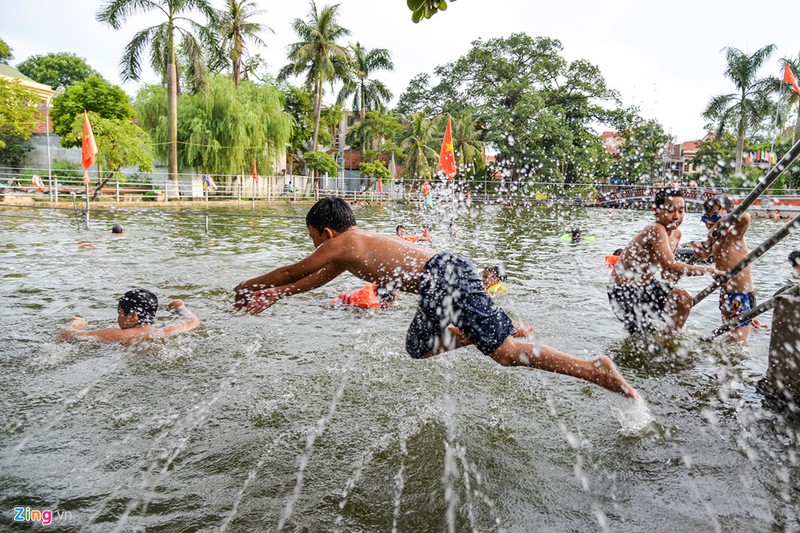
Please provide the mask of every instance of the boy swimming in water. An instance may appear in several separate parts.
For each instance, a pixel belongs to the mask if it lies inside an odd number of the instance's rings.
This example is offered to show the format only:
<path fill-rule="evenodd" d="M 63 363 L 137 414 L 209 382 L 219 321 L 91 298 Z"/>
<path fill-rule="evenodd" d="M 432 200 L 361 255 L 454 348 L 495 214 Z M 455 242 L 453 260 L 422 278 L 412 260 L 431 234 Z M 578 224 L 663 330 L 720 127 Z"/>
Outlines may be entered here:
<path fill-rule="evenodd" d="M 316 249 L 311 255 L 294 264 L 278 268 L 266 274 L 240 283 L 235 289 L 235 307 L 253 314 L 261 313 L 282 298 L 317 288 L 347 271 L 360 278 L 390 290 L 399 290 L 420 294 L 422 298 L 406 337 L 406 349 L 414 359 L 425 358 L 471 344 L 503 366 L 528 366 L 584 379 L 625 396 L 636 397 L 636 393 L 617 371 L 609 358 L 604 356 L 591 361 L 576 358 L 544 345 L 534 345 L 517 339 L 531 332 L 531 328 L 514 324 L 505 312 L 494 304 L 484 289 L 477 269 L 466 258 L 447 252 L 437 253 L 390 236 L 359 230 L 351 208 L 343 199 L 330 197 L 318 201 L 308 212 L 306 220 L 309 235 Z"/>
<path fill-rule="evenodd" d="M 655 322 L 665 322 L 670 329 L 681 330 L 693 306 L 692 297 L 686 290 L 675 287 L 669 282 L 655 279 L 655 275 L 660 273 L 665 280 L 674 280 L 681 276 L 697 276 L 707 274 L 718 276 L 725 274 L 713 267 L 692 265 L 675 261 L 675 252 L 682 236 L 679 227 L 684 219 L 685 202 L 681 190 L 668 188 L 658 191 L 655 197 L 654 208 L 655 222 L 648 225 L 625 247 L 613 269 L 607 291 L 612 310 L 630 333 L 652 332 Z"/>
<path fill-rule="evenodd" d="M 124 344 L 128 344 L 145 340 L 153 340 L 165 337 L 172 334 L 191 331 L 200 327 L 200 322 L 196 316 L 187 309 L 181 300 L 174 300 L 166 308 L 178 318 L 184 319 L 180 323 L 159 329 L 153 326 L 158 305 L 157 295 L 146 289 L 132 289 L 124 294 L 119 300 L 117 321 L 120 328 L 106 328 L 91 330 L 86 330 L 88 323 L 83 317 L 75 316 L 70 323 L 62 332 L 60 336 L 61 340 L 76 340 L 90 338 L 103 342 L 120 342 Z"/>
<path fill-rule="evenodd" d="M 701 259 L 712 257 L 717 268 L 724 272 L 730 270 L 749 254 L 745 234 L 749 227 L 751 218 L 747 211 L 738 216 L 733 224 L 720 228 L 722 221 L 735 209 L 731 200 L 726 194 L 706 200 L 703 205 L 704 215 L 700 218 L 709 231 L 709 243 L 714 242 L 711 246 L 706 245 L 694 247 L 695 252 Z M 750 265 L 720 287 L 719 306 L 723 322 L 728 322 L 756 306 Z M 732 331 L 738 343 L 743 344 L 748 341 L 752 321 L 747 321 Z"/>

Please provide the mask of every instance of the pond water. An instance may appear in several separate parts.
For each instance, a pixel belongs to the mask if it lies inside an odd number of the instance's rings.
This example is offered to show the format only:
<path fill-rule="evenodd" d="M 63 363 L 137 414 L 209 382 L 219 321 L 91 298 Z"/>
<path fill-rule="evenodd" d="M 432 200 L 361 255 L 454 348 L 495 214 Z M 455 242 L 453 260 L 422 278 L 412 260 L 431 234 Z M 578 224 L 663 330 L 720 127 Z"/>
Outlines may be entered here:
<path fill-rule="evenodd" d="M 404 351 L 405 334 L 418 300 L 402 294 L 397 308 L 369 313 L 327 307 L 325 298 L 363 284 L 347 274 L 321 289 L 282 301 L 259 317 L 233 312 L 231 288 L 239 282 L 305 256 L 313 248 L 302 221 L 308 206 L 292 205 L 255 211 L 219 209 L 213 219 L 207 235 L 199 212 L 122 209 L 92 213 L 91 230 L 79 230 L 70 211 L 18 209 L 0 216 L 0 332 L 0 428 L 0 529 L 22 527 L 13 522 L 14 506 L 53 510 L 59 531 L 646 531 L 800 531 L 800 419 L 765 402 L 754 386 L 766 371 L 769 334 L 754 331 L 749 346 L 741 350 L 722 338 L 707 344 L 698 340 L 721 323 L 714 295 L 694 309 L 684 335 L 645 339 L 629 338 L 611 312 L 604 289 L 609 274 L 602 257 L 624 244 L 652 218 L 651 212 L 595 209 L 478 207 L 454 215 L 458 236 L 449 237 L 447 216 L 400 206 L 356 207 L 360 227 L 391 233 L 400 222 L 412 231 L 431 223 L 435 247 L 463 252 L 481 266 L 503 262 L 511 291 L 499 301 L 513 316 L 536 325 L 535 339 L 585 359 L 608 353 L 644 399 L 655 421 L 643 427 L 631 427 L 624 399 L 580 380 L 533 370 L 503 368 L 470 347 L 424 361 L 412 361 Z M 134 352 L 115 345 L 59 343 L 55 338 L 74 313 L 85 317 L 92 327 L 115 326 L 117 298 L 130 287 L 150 287 L 164 304 L 179 297 L 203 320 L 203 329 Z M 754 279 L 762 302 L 791 276 L 785 255 L 799 244 L 793 235 L 755 263 Z M 751 249 L 781 226 L 759 218 L 750 230 Z M 577 225 L 596 240 L 565 246 L 559 236 Z M 704 231 L 697 215 L 687 214 L 683 238 L 700 238 Z M 695 294 L 710 282 L 708 278 L 686 278 L 681 284 Z M 109 234 L 115 222 L 127 228 L 124 237 Z M 159 324 L 169 321 L 161 306 Z"/>

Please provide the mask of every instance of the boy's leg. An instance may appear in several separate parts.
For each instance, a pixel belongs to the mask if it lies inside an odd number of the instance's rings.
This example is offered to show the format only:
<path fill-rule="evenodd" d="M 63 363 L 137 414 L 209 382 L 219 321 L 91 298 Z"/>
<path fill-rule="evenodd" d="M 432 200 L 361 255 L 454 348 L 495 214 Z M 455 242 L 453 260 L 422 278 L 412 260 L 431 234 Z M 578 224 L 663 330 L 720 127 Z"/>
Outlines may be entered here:
<path fill-rule="evenodd" d="M 576 358 L 545 345 L 535 345 L 517 340 L 510 336 L 491 354 L 492 358 L 501 365 L 508 366 L 526 366 L 580 378 L 627 397 L 638 397 L 637 393 L 618 372 L 609 358 L 605 356 L 592 360 L 585 360 Z"/>
<path fill-rule="evenodd" d="M 693 300 L 690 294 L 686 290 L 678 288 L 673 288 L 668 294 L 664 310 L 664 317 L 668 326 L 673 329 L 680 330 L 683 328 L 693 306 Z"/>

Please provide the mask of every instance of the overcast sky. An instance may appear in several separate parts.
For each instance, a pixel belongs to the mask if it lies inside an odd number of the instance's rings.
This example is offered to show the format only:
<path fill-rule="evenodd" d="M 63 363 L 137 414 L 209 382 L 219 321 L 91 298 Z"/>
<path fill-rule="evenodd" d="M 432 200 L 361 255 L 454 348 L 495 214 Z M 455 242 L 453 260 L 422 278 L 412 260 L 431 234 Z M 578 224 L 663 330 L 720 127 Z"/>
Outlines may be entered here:
<path fill-rule="evenodd" d="M 567 60 L 586 59 L 598 66 L 610 87 L 619 91 L 625 105 L 637 105 L 645 118 L 655 118 L 680 141 L 701 138 L 704 124 L 700 114 L 714 94 L 733 92 L 733 85 L 724 77 L 725 59 L 722 49 L 728 45 L 750 53 L 771 42 L 778 47 L 762 74 L 781 75 L 778 58 L 800 55 L 800 0 L 747 1 L 739 0 L 676 0 L 668 3 L 651 0 L 564 0 L 549 2 L 530 0 L 456 0 L 447 10 L 417 24 L 411 22 L 405 0 L 341 0 L 339 23 L 353 32 L 347 42 L 359 42 L 367 48 L 388 48 L 392 53 L 396 70 L 377 76 L 392 89 L 394 105 L 412 77 L 465 54 L 473 40 L 507 36 L 517 32 L 560 39 Z M 135 32 L 160 20 L 139 16 L 131 17 L 119 32 L 96 21 L 95 16 L 105 0 L 0 0 L 0 35 L 14 50 L 13 66 L 32 55 L 66 51 L 79 55 L 111 82 L 121 84 L 118 65 L 124 49 Z M 260 52 L 269 62 L 269 70 L 273 74 L 286 63 L 286 47 L 297 39 L 290 25 L 293 18 L 307 19 L 310 3 L 303 0 L 255 0 L 265 14 L 260 20 L 276 33 L 261 36 L 270 46 Z M 121 86 L 133 95 L 139 86 L 130 82 Z M 157 77 L 147 68 L 144 82 L 157 82 Z M 223 0 L 211 0 L 213 5 L 222 8 Z M 318 7 L 331 3 L 319 0 Z"/>

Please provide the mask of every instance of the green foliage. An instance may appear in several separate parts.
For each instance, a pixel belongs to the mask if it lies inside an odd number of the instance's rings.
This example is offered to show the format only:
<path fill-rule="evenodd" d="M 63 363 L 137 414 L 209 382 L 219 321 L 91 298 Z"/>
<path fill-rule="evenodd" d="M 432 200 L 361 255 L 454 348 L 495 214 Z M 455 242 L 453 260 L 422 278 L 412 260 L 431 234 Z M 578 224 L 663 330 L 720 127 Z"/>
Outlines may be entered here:
<path fill-rule="evenodd" d="M 412 12 L 412 22 L 417 23 L 423 18 L 428 19 L 430 18 L 439 11 L 443 11 L 447 9 L 447 0 L 407 0 L 407 6 Z M 449 1 L 453 2 L 456 0 L 451 0 Z"/>
<path fill-rule="evenodd" d="M 281 93 L 274 87 L 257 85 L 250 82 L 242 82 L 238 90 L 229 77 L 219 75 L 210 77 L 206 94 L 186 95 L 180 100 L 178 114 L 178 142 L 184 147 L 179 153 L 179 167 L 197 169 L 202 172 L 221 175 L 233 175 L 249 171 L 254 157 L 259 169 L 265 170 L 271 167 L 291 138 L 292 128 L 292 116 L 284 111 Z M 156 144 L 156 154 L 162 158 L 166 156 L 167 146 L 166 95 L 166 91 L 161 87 L 152 86 L 141 89 L 137 96 L 136 103 L 141 126 L 151 134 Z"/>
<path fill-rule="evenodd" d="M 23 167 L 28 154 L 33 148 L 22 136 L 15 134 L 8 134 L 0 133 L 0 165 L 15 167 Z"/>
<path fill-rule="evenodd" d="M 497 165 L 513 184 L 518 185 L 526 181 L 561 183 L 577 183 L 591 181 L 599 172 L 607 171 L 608 162 L 592 129 L 599 122 L 607 122 L 610 116 L 605 107 L 618 101 L 617 93 L 608 88 L 597 67 L 583 60 L 570 62 L 562 57 L 562 46 L 559 41 L 541 37 L 533 38 L 524 34 L 513 34 L 506 38 L 474 41 L 468 53 L 451 63 L 437 67 L 435 71 L 440 81 L 428 91 L 429 77 L 417 77 L 399 102 L 408 109 L 444 111 L 456 117 L 471 113 L 474 127 L 481 130 L 480 141 L 489 143 L 498 150 Z"/>
<path fill-rule="evenodd" d="M 763 120 L 774 113 L 774 107 L 768 95 L 778 82 L 773 77 L 759 78 L 758 73 L 763 65 L 775 49 L 775 45 L 770 44 L 749 55 L 733 47 L 725 47 L 727 67 L 724 75 L 733 82 L 737 92 L 713 96 L 702 116 L 716 125 L 716 133 L 720 134 L 724 131 L 730 131 L 737 136 L 737 144 L 735 164 L 735 173 L 741 172 L 745 138 L 748 133 L 760 127 Z"/>
<path fill-rule="evenodd" d="M 305 86 L 314 93 L 314 127 L 312 137 L 312 151 L 317 149 L 322 103 L 323 84 L 327 82 L 332 84 L 338 79 L 347 79 L 350 59 L 345 49 L 337 42 L 351 32 L 338 24 L 338 4 L 324 7 L 319 12 L 313 0 L 308 20 L 294 19 L 292 26 L 298 36 L 299 41 L 290 45 L 288 57 L 290 63 L 281 69 L 278 79 L 285 80 L 290 76 L 306 73 Z"/>
<path fill-rule="evenodd" d="M 344 102 L 347 98 L 352 97 L 352 110 L 359 113 L 360 119 L 363 123 L 368 110 L 377 110 L 383 108 L 383 102 L 392 99 L 392 92 L 381 82 L 370 77 L 376 70 L 393 70 L 394 66 L 391 57 L 391 52 L 380 48 L 367 50 L 359 43 L 350 46 L 351 60 L 348 65 L 349 73 L 337 97 L 337 102 Z"/>
<path fill-rule="evenodd" d="M 669 136 L 665 133 L 661 124 L 653 120 L 648 120 L 638 115 L 636 108 L 618 112 L 615 121 L 616 128 L 623 140 L 620 150 L 619 155 L 611 166 L 610 173 L 620 177 L 627 183 L 638 183 L 646 177 L 652 177 L 656 175 L 661 159 L 661 154 L 665 145 L 669 140 Z"/>
<path fill-rule="evenodd" d="M 324 152 L 308 152 L 304 154 L 305 163 L 308 169 L 315 172 L 316 176 L 320 176 L 326 174 L 329 176 L 334 176 L 338 175 L 338 169 L 334 158 L 330 155 Z"/>
<path fill-rule="evenodd" d="M 381 143 L 398 135 L 404 128 L 396 116 L 385 110 L 377 110 L 367 112 L 364 120 L 355 124 L 348 133 L 347 139 L 347 143 L 353 146 L 357 146 L 364 150 L 374 147 L 380 148 Z"/>
<path fill-rule="evenodd" d="M 303 150 L 304 143 L 308 143 L 311 139 L 313 131 L 314 123 L 313 95 L 306 90 L 293 86 L 287 86 L 283 91 L 285 111 L 290 115 L 292 123 L 292 135 L 289 143 L 290 149 L 293 153 L 298 153 Z"/>
<path fill-rule="evenodd" d="M 38 95 L 23 86 L 18 82 L 0 78 L 0 135 L 14 137 L 18 137 L 22 139 L 29 139 L 40 117 L 39 111 L 36 106 L 41 99 Z M 2 137 L 0 137 L 0 150 L 6 146 Z"/>
<path fill-rule="evenodd" d="M 101 76 L 88 65 L 83 58 L 68 52 L 62 52 L 32 56 L 17 66 L 18 70 L 35 81 L 54 87 L 62 86 L 66 87 L 74 83 L 84 81 L 92 75 Z"/>
<path fill-rule="evenodd" d="M 433 135 L 435 127 L 435 122 L 427 118 L 420 112 L 411 117 L 410 121 L 406 128 L 405 137 L 400 144 L 405 151 L 405 166 L 403 170 L 403 175 L 414 179 L 427 178 L 431 176 L 431 170 L 430 165 L 438 160 L 438 153 L 433 147 Z"/>
<path fill-rule="evenodd" d="M 63 137 L 71 131 L 76 118 L 83 115 L 84 110 L 92 112 L 101 117 L 108 119 L 117 119 L 121 121 L 131 121 L 135 115 L 135 111 L 127 94 L 118 86 L 112 85 L 99 76 L 91 75 L 84 81 L 74 83 L 67 88 L 64 94 L 53 99 L 52 108 L 50 112 L 50 120 L 55 133 Z"/>
<path fill-rule="evenodd" d="M 5 41 L 0 37 L 0 63 L 6 64 L 13 59 L 13 51 Z"/>
<path fill-rule="evenodd" d="M 383 162 L 379 161 L 373 161 L 375 162 L 360 163 L 359 170 L 362 176 L 367 176 L 375 179 L 386 180 L 391 178 L 391 174 Z"/>
<path fill-rule="evenodd" d="M 89 117 L 98 150 L 97 157 L 97 164 L 105 174 L 106 179 L 111 174 L 115 174 L 123 181 L 127 180 L 125 175 L 119 172 L 123 167 L 131 166 L 136 167 L 141 171 L 151 171 L 153 159 L 151 142 L 147 133 L 128 119 L 106 118 L 95 112 L 90 112 Z M 83 135 L 83 116 L 79 115 L 74 117 L 70 130 L 62 137 L 61 144 L 66 147 L 81 146 Z"/>
<path fill-rule="evenodd" d="M 266 47 L 266 43 L 257 35 L 262 31 L 273 31 L 265 25 L 253 21 L 252 19 L 264 15 L 266 11 L 256 9 L 256 2 L 251 0 L 226 0 L 224 9 L 220 12 L 219 31 L 223 41 L 223 47 L 227 54 L 232 71 L 232 78 L 235 85 L 239 86 L 243 63 L 247 58 L 247 46 L 248 42 L 256 46 Z"/>

